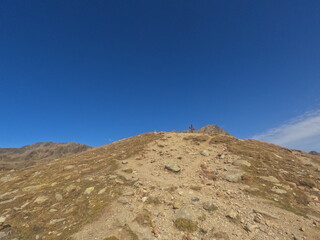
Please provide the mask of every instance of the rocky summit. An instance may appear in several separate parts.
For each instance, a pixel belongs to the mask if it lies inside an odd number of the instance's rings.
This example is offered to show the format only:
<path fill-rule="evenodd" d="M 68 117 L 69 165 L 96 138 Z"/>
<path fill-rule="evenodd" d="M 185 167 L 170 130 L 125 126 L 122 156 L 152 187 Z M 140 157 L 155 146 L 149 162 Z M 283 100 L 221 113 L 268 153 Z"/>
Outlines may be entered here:
<path fill-rule="evenodd" d="M 255 140 L 242 140 L 226 134 L 203 132 L 190 133 L 164 132 L 143 134 L 48 162 L 40 162 L 27 168 L 0 171 L 0 240 L 32 239 L 117 240 L 217 240 L 257 240 L 272 239 L 285 240 L 320 239 L 320 157 L 300 151 L 287 149 L 271 144 Z"/>

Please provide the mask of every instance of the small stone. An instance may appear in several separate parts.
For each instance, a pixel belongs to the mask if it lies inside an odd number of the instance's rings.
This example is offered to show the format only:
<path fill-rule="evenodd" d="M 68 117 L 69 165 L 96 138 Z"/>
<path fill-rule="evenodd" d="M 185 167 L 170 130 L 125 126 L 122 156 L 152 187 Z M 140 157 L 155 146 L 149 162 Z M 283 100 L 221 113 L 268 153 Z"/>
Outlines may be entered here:
<path fill-rule="evenodd" d="M 229 182 L 238 182 L 242 180 L 242 176 L 246 173 L 242 171 L 229 171 L 227 172 L 221 177 L 225 180 Z"/>
<path fill-rule="evenodd" d="M 173 209 L 179 209 L 183 206 L 183 202 L 178 200 L 176 200 L 175 202 L 174 200 L 172 207 L 173 205 Z"/>
<path fill-rule="evenodd" d="M 99 195 L 103 194 L 106 190 L 106 188 L 102 188 L 98 193 L 98 195 Z"/>
<path fill-rule="evenodd" d="M 251 165 L 251 163 L 245 160 L 238 160 L 234 162 L 233 161 L 233 165 L 238 166 L 243 166 L 250 167 Z"/>
<path fill-rule="evenodd" d="M 205 202 L 203 203 L 203 207 L 206 211 L 213 212 L 211 211 L 216 211 L 218 208 L 214 203 L 207 201 L 209 202 Z"/>
<path fill-rule="evenodd" d="M 305 232 L 305 228 L 301 226 L 299 229 L 300 231 Z"/>
<path fill-rule="evenodd" d="M 236 212 L 232 210 L 226 215 L 226 217 L 234 220 L 237 219 L 238 215 L 237 212 Z"/>
<path fill-rule="evenodd" d="M 254 230 L 258 227 L 256 225 L 248 224 L 244 226 L 243 229 L 248 232 L 254 232 Z"/>
<path fill-rule="evenodd" d="M 57 193 L 56 192 L 55 197 L 57 201 L 62 201 L 63 200 L 63 196 L 61 194 Z"/>
<path fill-rule="evenodd" d="M 128 191 L 123 193 L 123 196 L 133 196 L 135 193 L 135 191 L 130 190 Z"/>
<path fill-rule="evenodd" d="M 276 178 L 272 176 L 260 176 L 260 178 L 266 181 L 268 181 L 274 183 L 279 183 L 279 180 Z"/>
<path fill-rule="evenodd" d="M 86 190 L 84 192 L 85 195 L 87 195 L 91 194 L 94 189 L 94 187 L 90 187 L 86 188 Z"/>
<path fill-rule="evenodd" d="M 200 150 L 200 154 L 203 156 L 208 156 L 211 154 L 206 150 L 202 150 L 201 152 Z"/>
<path fill-rule="evenodd" d="M 127 163 L 128 165 L 128 161 L 122 161 L 122 164 L 126 165 Z"/>
<path fill-rule="evenodd" d="M 196 197 L 192 197 L 191 199 L 193 202 L 197 202 L 200 201 L 200 198 Z"/>
<path fill-rule="evenodd" d="M 143 203 L 147 201 L 148 197 L 143 197 L 142 200 Z"/>
<path fill-rule="evenodd" d="M 34 202 L 38 204 L 41 204 L 49 200 L 50 199 L 46 196 L 40 196 L 36 198 Z"/>
<path fill-rule="evenodd" d="M 180 208 L 176 213 L 176 219 L 181 218 L 190 220 L 194 220 L 195 218 L 195 216 L 191 207 L 188 206 L 184 206 Z"/>
<path fill-rule="evenodd" d="M 62 219 L 54 219 L 49 222 L 49 225 L 53 225 L 57 223 L 61 222 L 65 220 L 65 218 L 60 218 Z"/>
<path fill-rule="evenodd" d="M 122 197 L 118 199 L 118 202 L 124 205 L 131 203 L 128 201 L 128 199 Z"/>
<path fill-rule="evenodd" d="M 118 184 L 124 185 L 123 184 L 125 183 L 121 180 L 117 179 L 114 181 Z"/>
<path fill-rule="evenodd" d="M 165 168 L 170 171 L 177 173 L 181 171 L 181 168 L 176 164 L 167 164 L 169 165 L 165 165 Z"/>
<path fill-rule="evenodd" d="M 273 188 L 270 190 L 278 194 L 286 194 L 287 192 L 288 191 L 281 189 L 277 188 Z"/>
<path fill-rule="evenodd" d="M 72 165 L 68 165 L 64 167 L 64 170 L 70 170 L 74 168 L 76 166 Z"/>
<path fill-rule="evenodd" d="M 79 187 L 73 184 L 70 185 L 65 188 L 65 191 L 69 193 L 72 192 L 79 190 Z"/>
<path fill-rule="evenodd" d="M 56 209 L 50 209 L 49 212 L 52 213 L 59 211 Z"/>
<path fill-rule="evenodd" d="M 4 223 L 6 219 L 6 217 L 2 216 L 0 218 L 0 224 Z"/>
<path fill-rule="evenodd" d="M 42 185 L 36 185 L 28 186 L 23 188 L 22 191 L 28 192 L 31 191 L 35 191 L 40 189 L 44 186 L 46 185 L 44 184 L 40 184 Z"/>
<path fill-rule="evenodd" d="M 4 232 L 0 232 L 0 239 L 3 238 L 5 238 L 7 235 L 8 234 Z"/>

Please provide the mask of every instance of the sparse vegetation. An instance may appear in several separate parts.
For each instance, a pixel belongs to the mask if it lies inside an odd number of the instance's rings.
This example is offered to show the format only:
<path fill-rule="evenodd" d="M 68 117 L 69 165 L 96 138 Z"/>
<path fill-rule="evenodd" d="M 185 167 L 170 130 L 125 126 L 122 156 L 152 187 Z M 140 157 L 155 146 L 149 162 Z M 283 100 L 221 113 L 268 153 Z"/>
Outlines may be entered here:
<path fill-rule="evenodd" d="M 145 202 L 148 204 L 160 205 L 161 203 L 160 199 L 157 197 L 148 197 L 147 201 Z"/>
<path fill-rule="evenodd" d="M 103 240 L 120 240 L 116 237 L 113 236 L 109 237 L 108 237 Z"/>
<path fill-rule="evenodd" d="M 139 225 L 143 226 L 147 226 L 152 227 L 152 223 L 151 214 L 148 210 L 144 210 L 136 216 L 135 220 Z"/>
<path fill-rule="evenodd" d="M 123 172 L 128 173 L 129 173 L 129 174 L 133 172 L 133 170 L 131 169 L 124 169 Z"/>
<path fill-rule="evenodd" d="M 198 228 L 196 223 L 191 220 L 183 218 L 177 218 L 174 222 L 174 226 L 181 231 L 189 232 L 193 232 L 197 230 L 197 228 Z"/>

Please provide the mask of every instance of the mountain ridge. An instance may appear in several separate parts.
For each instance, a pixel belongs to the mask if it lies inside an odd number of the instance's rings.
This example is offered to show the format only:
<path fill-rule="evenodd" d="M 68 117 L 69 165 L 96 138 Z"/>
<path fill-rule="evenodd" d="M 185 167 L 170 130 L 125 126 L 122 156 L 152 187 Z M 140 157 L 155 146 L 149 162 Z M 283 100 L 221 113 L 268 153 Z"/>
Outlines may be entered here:
<path fill-rule="evenodd" d="M 0 148 L 0 168 L 13 169 L 21 168 L 32 165 L 39 161 L 47 161 L 62 157 L 64 157 L 90 149 L 91 147 L 87 145 L 71 142 L 64 143 L 48 142 L 39 142 L 32 144 L 23 146 L 19 148 Z"/>

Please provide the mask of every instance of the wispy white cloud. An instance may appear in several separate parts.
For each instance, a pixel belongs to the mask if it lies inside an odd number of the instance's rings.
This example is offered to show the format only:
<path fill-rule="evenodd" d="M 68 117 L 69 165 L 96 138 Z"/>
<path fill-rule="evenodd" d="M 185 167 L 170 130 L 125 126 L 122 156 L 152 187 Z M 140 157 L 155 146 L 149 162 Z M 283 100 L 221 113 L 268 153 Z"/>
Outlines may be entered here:
<path fill-rule="evenodd" d="M 280 126 L 266 131 L 266 132 L 256 135 L 251 138 L 253 138 L 273 143 L 290 148 L 294 148 L 303 150 L 308 151 L 312 150 L 316 150 L 320 151 L 320 110 L 314 110 L 316 111 L 311 111 L 299 116 Z"/>

